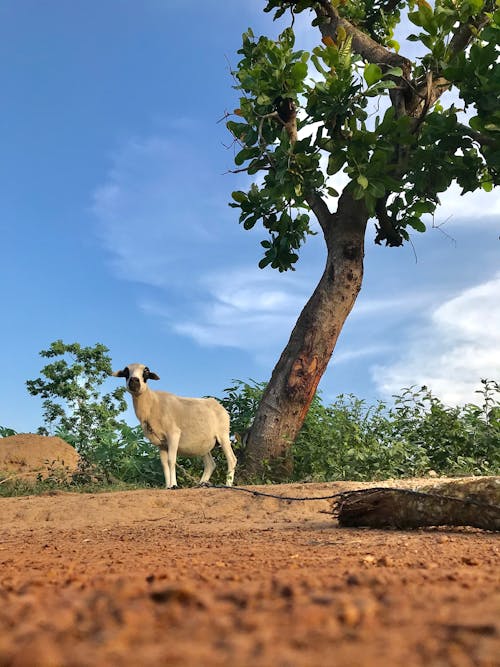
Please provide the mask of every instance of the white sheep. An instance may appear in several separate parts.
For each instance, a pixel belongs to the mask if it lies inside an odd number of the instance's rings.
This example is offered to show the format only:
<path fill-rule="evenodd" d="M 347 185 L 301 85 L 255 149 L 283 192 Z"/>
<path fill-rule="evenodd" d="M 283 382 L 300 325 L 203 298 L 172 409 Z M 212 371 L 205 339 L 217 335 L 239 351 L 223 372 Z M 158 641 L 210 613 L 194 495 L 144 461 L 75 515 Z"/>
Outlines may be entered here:
<path fill-rule="evenodd" d="M 176 488 L 176 456 L 203 456 L 204 471 L 200 481 L 200 485 L 207 485 L 216 466 L 211 451 L 217 442 L 221 446 L 227 461 L 226 485 L 231 486 L 233 482 L 236 463 L 229 436 L 229 415 L 223 406 L 213 398 L 193 398 L 179 397 L 168 392 L 151 390 L 147 384 L 147 380 L 160 380 L 159 376 L 144 365 L 140 364 L 130 364 L 122 370 L 113 372 L 112 376 L 125 378 L 128 392 L 132 395 L 135 413 L 147 438 L 160 449 L 160 456 L 167 488 Z"/>

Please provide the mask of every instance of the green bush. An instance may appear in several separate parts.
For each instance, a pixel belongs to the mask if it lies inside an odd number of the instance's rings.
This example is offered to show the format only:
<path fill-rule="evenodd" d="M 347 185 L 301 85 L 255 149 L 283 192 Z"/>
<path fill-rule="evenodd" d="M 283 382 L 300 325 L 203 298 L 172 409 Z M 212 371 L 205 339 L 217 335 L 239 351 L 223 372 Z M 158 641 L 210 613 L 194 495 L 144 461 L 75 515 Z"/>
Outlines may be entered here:
<path fill-rule="evenodd" d="M 429 466 L 437 472 L 449 474 L 497 474 L 500 468 L 500 387 L 497 382 L 490 380 L 482 380 L 482 389 L 476 393 L 482 396 L 481 405 L 469 404 L 462 407 L 447 407 L 424 386 L 418 390 L 408 389 L 396 398 L 394 407 L 391 412 L 396 434 L 412 446 L 419 446 L 425 449 L 429 458 Z"/>
<path fill-rule="evenodd" d="M 365 480 L 396 476 L 412 476 L 421 474 L 429 467 L 425 450 L 419 447 L 408 447 L 408 443 L 393 437 L 392 426 L 385 403 L 380 401 L 370 407 L 364 401 L 352 395 L 341 395 L 330 405 L 325 407 L 317 396 L 293 447 L 295 465 L 293 478 L 322 481 L 338 479 Z"/>
<path fill-rule="evenodd" d="M 480 405 L 469 404 L 463 407 L 447 407 L 425 387 L 405 389 L 395 397 L 392 408 L 380 400 L 372 406 L 352 395 L 340 395 L 331 405 L 325 405 L 318 394 L 314 399 L 302 428 L 292 448 L 294 463 L 293 481 L 366 480 L 423 475 L 432 470 L 441 475 L 497 474 L 500 470 L 500 386 L 495 381 L 482 380 Z M 264 389 L 264 384 L 235 381 L 233 386 L 227 389 L 221 401 L 231 414 L 233 432 L 242 436 L 252 423 L 253 415 Z M 237 438 L 235 450 L 242 449 L 241 438 Z"/>

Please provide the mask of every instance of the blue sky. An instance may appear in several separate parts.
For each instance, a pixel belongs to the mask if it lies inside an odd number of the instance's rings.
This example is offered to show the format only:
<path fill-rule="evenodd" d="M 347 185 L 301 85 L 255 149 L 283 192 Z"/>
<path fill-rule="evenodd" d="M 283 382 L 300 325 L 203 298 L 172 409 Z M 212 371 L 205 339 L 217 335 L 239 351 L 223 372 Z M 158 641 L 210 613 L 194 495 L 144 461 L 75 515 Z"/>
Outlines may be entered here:
<path fill-rule="evenodd" d="M 322 272 L 325 254 L 320 236 L 309 239 L 295 273 L 282 274 L 259 270 L 261 230 L 243 231 L 237 223 L 237 212 L 227 206 L 232 191 L 248 185 L 248 176 L 227 174 L 233 163 L 229 137 L 220 118 L 238 105 L 227 63 L 235 66 L 242 33 L 251 25 L 256 34 L 277 34 L 260 1 L 106 0 L 83 2 L 5 0 L 0 6 L 0 78 L 3 100 L 1 113 L 0 212 L 2 259 L 0 266 L 1 328 L 0 423 L 20 431 L 35 430 L 41 423 L 40 402 L 26 393 L 25 380 L 37 377 L 44 362 L 37 354 L 54 340 L 107 345 L 117 369 L 130 362 L 146 363 L 162 377 L 156 386 L 182 395 L 220 395 L 233 378 L 267 380 L 299 312 Z M 500 379 L 500 193 L 460 196 L 456 188 L 444 196 L 434 224 L 443 226 L 413 237 L 413 248 L 387 249 L 374 246 L 372 231 L 367 238 L 365 284 L 320 386 L 327 401 L 345 391 L 370 399 L 387 398 L 403 386 L 426 383 L 448 403 L 472 400 L 481 377 Z M 319 37 L 301 20 L 297 22 L 300 48 L 313 48 Z"/>

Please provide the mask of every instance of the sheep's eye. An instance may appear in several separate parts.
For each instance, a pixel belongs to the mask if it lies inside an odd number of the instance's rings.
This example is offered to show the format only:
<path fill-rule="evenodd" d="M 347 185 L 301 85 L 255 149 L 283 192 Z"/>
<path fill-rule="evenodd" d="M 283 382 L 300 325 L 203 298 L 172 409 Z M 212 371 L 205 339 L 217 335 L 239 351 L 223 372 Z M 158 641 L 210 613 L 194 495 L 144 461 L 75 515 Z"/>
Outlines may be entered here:
<path fill-rule="evenodd" d="M 143 373 L 143 380 L 145 381 L 149 378 L 149 374 L 150 374 L 149 368 L 145 367 Z"/>
<path fill-rule="evenodd" d="M 126 378 L 127 380 L 129 377 L 129 371 L 128 367 L 124 367 L 126 368 L 122 371 L 122 376 Z"/>

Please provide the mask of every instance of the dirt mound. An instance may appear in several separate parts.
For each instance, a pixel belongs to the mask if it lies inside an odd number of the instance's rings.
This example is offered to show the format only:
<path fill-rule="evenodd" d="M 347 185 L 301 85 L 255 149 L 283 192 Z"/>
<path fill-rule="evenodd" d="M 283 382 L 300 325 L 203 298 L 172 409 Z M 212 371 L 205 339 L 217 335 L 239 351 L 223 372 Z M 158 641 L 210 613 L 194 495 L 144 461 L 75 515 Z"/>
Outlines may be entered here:
<path fill-rule="evenodd" d="M 78 466 L 79 456 L 73 447 L 58 437 L 49 437 L 28 433 L 26 434 L 18 434 L 0 439 L 0 478 L 7 477 L 21 477 L 26 480 L 35 480 L 39 474 L 44 478 L 50 475 L 55 475 L 59 477 L 72 474 Z"/>

